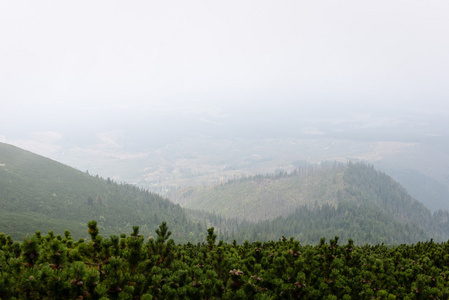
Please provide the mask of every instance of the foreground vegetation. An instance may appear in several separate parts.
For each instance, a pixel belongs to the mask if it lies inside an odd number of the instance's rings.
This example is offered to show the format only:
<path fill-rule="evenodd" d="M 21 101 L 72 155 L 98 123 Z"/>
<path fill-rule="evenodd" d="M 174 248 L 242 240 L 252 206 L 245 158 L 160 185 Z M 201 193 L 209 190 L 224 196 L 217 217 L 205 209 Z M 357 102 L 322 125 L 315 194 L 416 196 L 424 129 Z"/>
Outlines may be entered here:
<path fill-rule="evenodd" d="M 338 236 L 326 243 L 324 239 L 317 245 L 302 245 L 299 241 L 283 237 L 276 242 L 232 243 L 216 242 L 215 228 L 208 228 L 205 242 L 196 244 L 175 244 L 165 222 L 156 230 L 157 236 L 146 241 L 139 233 L 139 228 L 135 226 L 131 235 L 100 237 L 96 221 L 90 221 L 87 227 L 91 239 L 74 241 L 67 230 L 63 237 L 49 232 L 46 236 L 38 232 L 20 243 L 0 233 L 0 299 L 216 299 L 292 299 L 296 298 L 315 299 L 447 299 L 449 295 L 449 242 L 441 243 L 428 242 L 390 247 L 382 244 L 358 246 L 351 240 L 340 246 Z"/>

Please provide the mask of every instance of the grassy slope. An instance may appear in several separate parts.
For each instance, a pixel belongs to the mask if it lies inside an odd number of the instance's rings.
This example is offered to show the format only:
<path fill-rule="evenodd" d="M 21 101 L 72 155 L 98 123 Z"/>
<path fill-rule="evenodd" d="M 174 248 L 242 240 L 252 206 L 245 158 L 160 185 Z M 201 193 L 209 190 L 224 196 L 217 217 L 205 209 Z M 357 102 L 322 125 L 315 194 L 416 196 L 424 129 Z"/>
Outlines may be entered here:
<path fill-rule="evenodd" d="M 275 218 L 279 216 L 286 216 L 295 210 L 298 206 L 329 203 L 337 203 L 337 191 L 344 189 L 343 174 L 343 168 L 321 170 L 304 170 L 296 175 L 290 176 L 258 176 L 242 179 L 217 186 L 187 188 L 178 192 L 172 199 L 177 202 L 185 203 L 185 207 L 193 209 L 202 209 L 219 214 L 224 216 L 255 221 Z"/>

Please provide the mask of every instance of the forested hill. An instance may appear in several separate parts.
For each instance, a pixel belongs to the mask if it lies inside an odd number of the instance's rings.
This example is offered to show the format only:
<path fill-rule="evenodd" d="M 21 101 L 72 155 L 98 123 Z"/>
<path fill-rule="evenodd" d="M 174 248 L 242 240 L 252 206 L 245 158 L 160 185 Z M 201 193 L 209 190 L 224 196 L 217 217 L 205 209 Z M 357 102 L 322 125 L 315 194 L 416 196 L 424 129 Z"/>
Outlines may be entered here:
<path fill-rule="evenodd" d="M 245 177 L 216 186 L 206 186 L 185 188 L 169 196 L 171 200 L 187 208 L 202 209 L 228 217 L 256 221 L 273 219 L 279 216 L 286 216 L 292 213 L 297 207 L 318 207 L 324 204 L 335 206 L 342 200 L 354 200 L 360 205 L 360 201 L 371 202 L 386 211 L 394 212 L 397 219 L 413 219 L 418 216 L 427 224 L 431 217 L 430 212 L 419 202 L 411 197 L 404 188 L 403 188 L 389 176 L 376 170 L 371 166 L 360 163 L 343 164 L 339 163 L 324 163 L 300 168 L 291 173 L 260 175 Z"/>
<path fill-rule="evenodd" d="M 123 232 L 127 233 L 132 232 L 132 225 L 138 225 L 142 234 L 147 235 L 154 235 L 154 231 L 163 221 L 167 221 L 173 233 L 172 237 L 177 241 L 195 240 L 195 235 L 204 232 L 206 228 L 189 220 L 180 206 L 174 204 L 158 195 L 127 184 L 119 184 L 107 179 L 95 177 L 67 166 L 8 144 L 0 143 L 0 231 L 10 235 L 16 239 L 21 239 L 27 234 L 31 234 L 38 230 L 45 232 L 53 229 L 57 233 L 63 233 L 66 228 L 77 238 L 88 236 L 85 223 L 93 219 L 97 220 L 101 231 L 105 235 Z"/>
<path fill-rule="evenodd" d="M 184 201 L 186 206 L 203 209 L 225 217 L 233 217 L 241 220 L 246 216 L 250 219 L 260 221 L 256 225 L 243 222 L 237 231 L 229 228 L 230 235 L 241 240 L 266 240 L 275 239 L 282 235 L 295 237 L 307 243 L 317 243 L 322 236 L 330 238 L 337 235 L 344 239 L 352 238 L 360 243 L 377 243 L 384 242 L 389 244 L 412 243 L 433 238 L 437 240 L 447 240 L 449 236 L 448 211 L 439 211 L 433 214 L 421 203 L 410 196 L 405 189 L 387 175 L 361 163 L 337 164 L 333 163 L 311 168 L 300 169 L 290 174 L 281 174 L 269 176 L 256 176 L 244 178 L 213 187 L 193 188 L 181 191 L 178 201 Z M 223 219 L 217 218 L 220 224 Z"/>
<path fill-rule="evenodd" d="M 326 203 L 335 203 L 338 190 L 344 189 L 343 177 L 345 168 L 343 164 L 332 163 L 319 166 L 310 166 L 298 169 L 290 174 L 285 173 L 251 176 L 229 181 L 220 185 L 212 186 L 200 186 L 185 188 L 169 194 L 169 198 L 176 203 L 180 203 L 184 207 L 194 209 L 201 209 L 227 217 L 255 221 L 270 219 L 280 216 L 286 216 L 295 210 L 298 206 L 315 204 L 320 205 Z"/>

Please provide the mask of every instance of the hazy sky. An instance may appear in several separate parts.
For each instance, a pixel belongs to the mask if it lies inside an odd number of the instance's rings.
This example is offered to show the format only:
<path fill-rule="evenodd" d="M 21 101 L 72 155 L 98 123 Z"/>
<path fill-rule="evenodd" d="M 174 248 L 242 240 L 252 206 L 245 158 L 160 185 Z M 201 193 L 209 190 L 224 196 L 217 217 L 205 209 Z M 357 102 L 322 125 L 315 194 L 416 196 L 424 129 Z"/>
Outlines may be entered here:
<path fill-rule="evenodd" d="M 326 110 L 325 105 L 366 106 L 380 103 L 389 106 L 408 106 L 433 112 L 449 113 L 449 1 L 396 0 L 380 1 L 342 0 L 302 1 L 27 1 L 0 1 L 0 109 L 2 116 L 0 136 L 7 136 L 6 128 L 12 126 L 32 131 L 41 126 L 43 130 L 66 126 L 86 127 L 103 122 L 106 131 L 113 120 L 119 124 L 148 116 L 175 119 L 179 116 L 193 116 L 207 123 L 218 123 L 238 111 L 261 113 L 265 116 L 273 110 L 289 112 L 305 108 Z"/>

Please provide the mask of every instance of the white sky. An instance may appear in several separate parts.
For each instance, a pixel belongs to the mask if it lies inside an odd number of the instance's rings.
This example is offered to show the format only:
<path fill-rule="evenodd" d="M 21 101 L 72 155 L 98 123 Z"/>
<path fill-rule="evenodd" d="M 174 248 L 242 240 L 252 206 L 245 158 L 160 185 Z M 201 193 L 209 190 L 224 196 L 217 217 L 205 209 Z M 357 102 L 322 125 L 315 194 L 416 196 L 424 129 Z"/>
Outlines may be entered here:
<path fill-rule="evenodd" d="M 395 0 L 364 1 L 360 0 L 285 1 L 30 1 L 5 0 L 0 2 L 0 111 L 10 119 L 26 123 L 33 120 L 32 115 L 50 111 L 52 116 L 71 122 L 87 110 L 101 110 L 112 107 L 117 111 L 131 106 L 133 110 L 150 109 L 162 113 L 176 108 L 203 107 L 209 115 L 224 116 L 230 111 L 260 105 L 268 108 L 283 105 L 288 110 L 290 106 L 327 103 L 358 104 L 380 103 L 398 105 L 408 105 L 421 109 L 449 111 L 449 1 Z"/>

